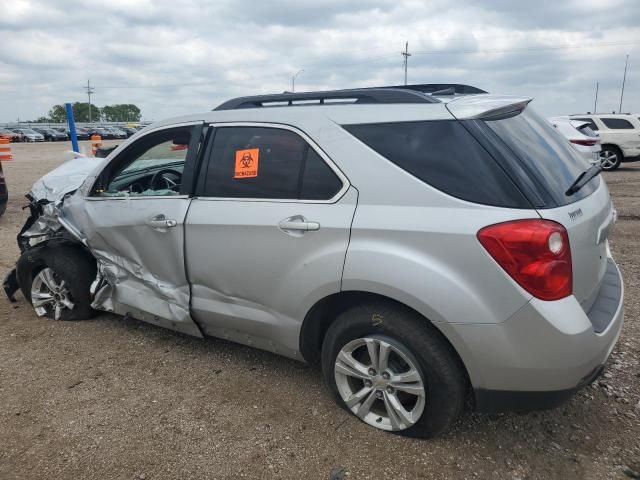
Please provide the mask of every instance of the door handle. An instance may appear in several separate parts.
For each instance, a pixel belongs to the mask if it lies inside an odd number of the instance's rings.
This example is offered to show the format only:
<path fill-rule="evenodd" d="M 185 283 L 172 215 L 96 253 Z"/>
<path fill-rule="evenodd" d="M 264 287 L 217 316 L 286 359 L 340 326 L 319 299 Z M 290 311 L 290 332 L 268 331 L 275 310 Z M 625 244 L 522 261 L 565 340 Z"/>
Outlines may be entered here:
<path fill-rule="evenodd" d="M 168 219 L 163 215 L 161 214 L 154 217 L 147 222 L 150 227 L 160 231 L 164 231 L 169 228 L 176 227 L 177 225 L 177 221 L 172 219 Z"/>
<path fill-rule="evenodd" d="M 279 222 L 278 227 L 285 232 L 290 231 L 300 232 L 313 231 L 318 231 L 320 228 L 320 224 L 317 222 L 307 220 L 304 216 L 297 215 L 285 219 Z"/>

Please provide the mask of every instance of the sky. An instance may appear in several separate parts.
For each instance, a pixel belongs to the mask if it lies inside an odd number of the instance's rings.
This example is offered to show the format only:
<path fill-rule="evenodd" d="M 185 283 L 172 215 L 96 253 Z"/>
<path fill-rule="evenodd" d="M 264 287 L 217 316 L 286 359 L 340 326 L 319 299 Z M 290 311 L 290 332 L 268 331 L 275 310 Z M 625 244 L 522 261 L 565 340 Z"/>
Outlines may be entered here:
<path fill-rule="evenodd" d="M 420 0 L 310 0 L 105 0 L 0 0 L 0 123 L 34 119 L 47 114 L 53 104 L 87 100 L 85 89 L 88 78 L 95 90 L 91 101 L 99 106 L 117 103 L 134 103 L 142 109 L 143 120 L 151 121 L 211 109 L 231 97 L 290 90 L 292 76 L 297 72 L 295 91 L 304 91 L 400 84 L 404 82 L 401 52 L 409 41 L 408 83 L 466 83 L 494 93 L 530 96 L 536 109 L 547 116 L 593 111 L 596 82 L 599 82 L 598 112 L 618 111 L 626 54 L 630 55 L 622 111 L 640 114 L 640 0 L 538 0 L 534 2 L 513 0 Z"/>

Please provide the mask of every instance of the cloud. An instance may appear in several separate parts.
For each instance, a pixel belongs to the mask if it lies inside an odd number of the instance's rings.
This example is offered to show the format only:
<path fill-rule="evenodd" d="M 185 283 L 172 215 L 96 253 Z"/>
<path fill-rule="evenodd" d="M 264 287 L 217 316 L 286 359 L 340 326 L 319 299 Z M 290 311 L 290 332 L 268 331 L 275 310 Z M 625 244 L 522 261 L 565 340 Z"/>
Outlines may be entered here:
<path fill-rule="evenodd" d="M 348 2 L 333 0 L 300 1 L 280 0 L 257 2 L 246 0 L 206 2 L 191 0 L 111 0 L 103 3 L 86 0 L 13 0 L 0 17 L 1 46 L 0 53 L 0 122 L 35 118 L 45 114 L 53 104 L 87 99 L 83 87 L 89 77 L 96 89 L 93 99 L 97 104 L 134 103 L 141 107 L 145 119 L 153 120 L 196 111 L 209 110 L 232 96 L 280 92 L 291 87 L 291 74 L 304 69 L 297 79 L 297 89 L 327 89 L 402 83 L 401 51 L 406 40 L 410 41 L 409 80 L 416 83 L 443 82 L 468 83 L 498 93 L 534 96 L 534 105 L 547 116 L 592 110 L 595 82 L 600 82 L 599 104 L 604 112 L 617 109 L 626 52 L 632 54 L 625 93 L 624 110 L 640 112 L 640 78 L 635 67 L 640 51 L 640 2 L 616 0 L 539 1 L 532 3 L 495 0 L 488 2 L 459 1 L 383 0 Z"/>

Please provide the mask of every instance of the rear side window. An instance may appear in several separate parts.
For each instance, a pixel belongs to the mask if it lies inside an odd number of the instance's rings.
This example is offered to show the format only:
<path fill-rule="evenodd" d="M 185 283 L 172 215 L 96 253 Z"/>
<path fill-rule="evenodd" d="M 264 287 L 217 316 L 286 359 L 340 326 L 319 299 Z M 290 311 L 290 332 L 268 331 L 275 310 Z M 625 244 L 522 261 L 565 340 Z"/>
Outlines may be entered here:
<path fill-rule="evenodd" d="M 461 123 L 455 120 L 369 124 L 342 126 L 350 133 L 381 155 L 420 180 L 452 196 L 475 203 L 516 208 L 532 208 L 526 199 L 496 162 L 465 128 Z"/>
<path fill-rule="evenodd" d="M 291 131 L 277 128 L 255 127 L 224 127 L 216 130 L 207 170 L 203 196 L 212 197 L 279 199 L 329 200 L 342 188 L 342 182 L 328 165 L 303 138 Z"/>
<path fill-rule="evenodd" d="M 598 128 L 594 121 L 590 118 L 572 118 L 572 120 L 575 120 L 587 122 L 589 123 L 589 127 L 594 131 L 598 131 Z"/>
<path fill-rule="evenodd" d="M 608 128 L 613 129 L 634 129 L 633 125 L 627 120 L 618 118 L 601 118 L 601 120 Z"/>
<path fill-rule="evenodd" d="M 528 173 L 531 179 L 539 185 L 548 195 L 543 195 L 552 201 L 543 206 L 549 207 L 566 205 L 586 197 L 595 191 L 600 181 L 600 177 L 596 177 L 578 191 L 570 196 L 564 195 L 578 176 L 589 167 L 565 139 L 557 133 L 549 123 L 539 116 L 529 106 L 521 113 L 515 116 L 499 120 L 485 121 L 486 125 L 495 133 L 511 152 L 508 161 L 519 161 Z"/>

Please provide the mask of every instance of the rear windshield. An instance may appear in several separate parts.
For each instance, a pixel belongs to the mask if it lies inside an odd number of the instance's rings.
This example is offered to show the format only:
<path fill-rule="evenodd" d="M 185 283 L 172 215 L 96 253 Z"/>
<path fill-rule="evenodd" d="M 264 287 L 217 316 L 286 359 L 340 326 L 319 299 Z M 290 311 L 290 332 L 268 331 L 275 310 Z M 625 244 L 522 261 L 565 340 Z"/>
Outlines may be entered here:
<path fill-rule="evenodd" d="M 542 197 L 550 197 L 556 205 L 544 205 L 549 207 L 566 205 L 577 201 L 593 193 L 600 183 L 600 177 L 596 177 L 571 196 L 564 194 L 581 173 L 591 166 L 580 157 L 563 136 L 554 130 L 552 126 L 529 107 L 518 115 L 502 119 L 485 121 L 486 125 L 504 142 L 512 154 L 512 159 L 521 163 L 534 182 L 548 194 Z"/>
<path fill-rule="evenodd" d="M 589 123 L 589 127 L 594 131 L 598 131 L 598 128 L 593 120 L 589 118 L 572 118 L 572 120 L 583 121 L 587 122 Z"/>
<path fill-rule="evenodd" d="M 596 138 L 598 138 L 598 134 L 595 132 L 593 130 L 588 124 L 583 125 L 585 126 L 578 127 L 578 130 L 583 134 L 589 137 Z"/>

